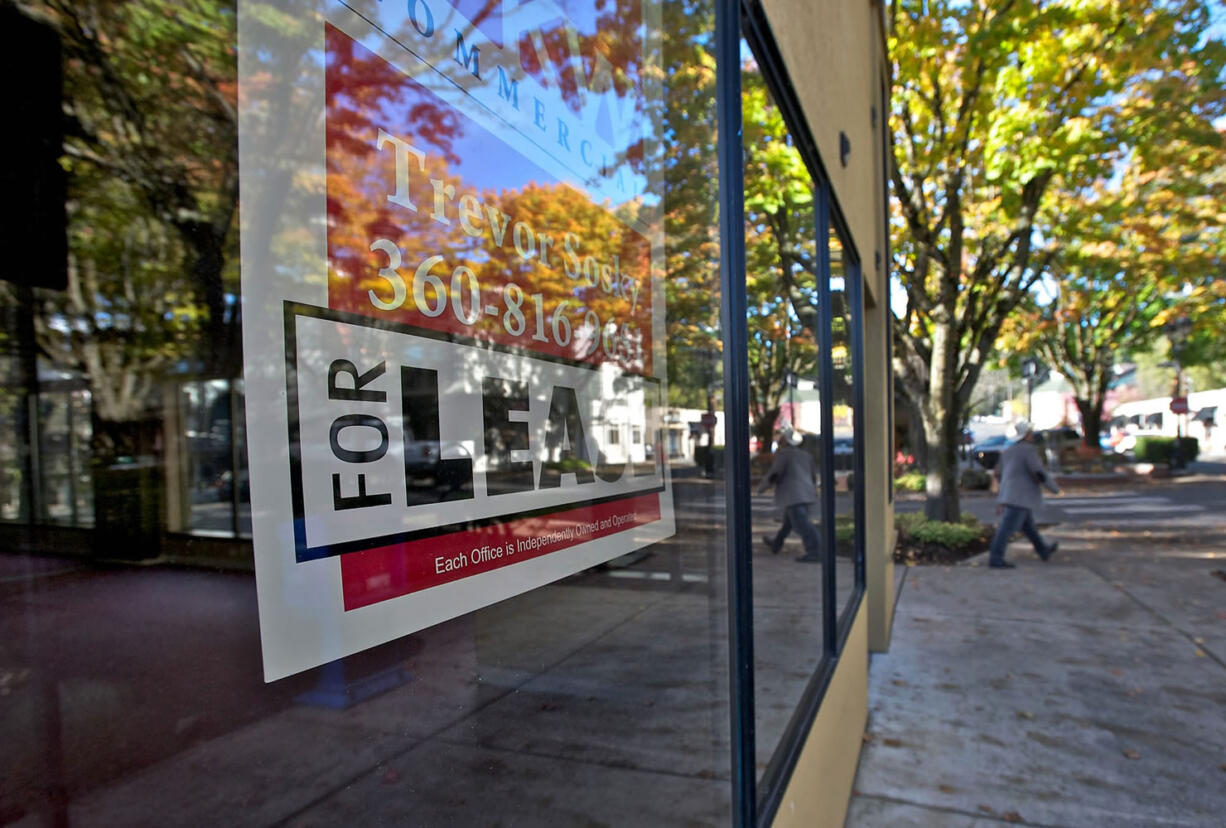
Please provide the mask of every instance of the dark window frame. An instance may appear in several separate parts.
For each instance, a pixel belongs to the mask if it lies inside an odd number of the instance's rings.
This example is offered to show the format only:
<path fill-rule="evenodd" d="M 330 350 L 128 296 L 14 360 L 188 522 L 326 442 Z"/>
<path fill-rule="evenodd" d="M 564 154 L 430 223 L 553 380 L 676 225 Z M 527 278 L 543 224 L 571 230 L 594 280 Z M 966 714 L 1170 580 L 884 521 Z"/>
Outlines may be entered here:
<path fill-rule="evenodd" d="M 745 321 L 743 175 L 741 166 L 740 39 L 743 33 L 813 181 L 816 195 L 815 226 L 819 256 L 819 385 L 824 400 L 832 399 L 832 378 L 829 232 L 835 227 L 844 243 L 844 275 L 858 309 L 853 314 L 854 394 L 856 439 L 854 466 L 860 481 L 864 481 L 863 413 L 863 283 L 860 257 L 848 228 L 763 9 L 759 0 L 717 0 L 716 32 L 717 86 L 720 145 L 721 285 L 724 311 L 727 445 L 745 445 L 745 450 L 727 452 L 730 659 L 731 669 L 733 818 L 737 826 L 771 824 L 831 680 L 864 595 L 865 519 L 863 484 L 855 488 L 856 527 L 855 587 L 839 618 L 836 602 L 834 571 L 833 436 L 832 411 L 822 406 L 822 523 L 827 559 L 823 577 L 823 652 L 759 784 L 755 777 L 755 742 L 751 546 L 748 498 L 736 494 L 749 491 L 747 392 L 739 383 L 748 379 Z"/>

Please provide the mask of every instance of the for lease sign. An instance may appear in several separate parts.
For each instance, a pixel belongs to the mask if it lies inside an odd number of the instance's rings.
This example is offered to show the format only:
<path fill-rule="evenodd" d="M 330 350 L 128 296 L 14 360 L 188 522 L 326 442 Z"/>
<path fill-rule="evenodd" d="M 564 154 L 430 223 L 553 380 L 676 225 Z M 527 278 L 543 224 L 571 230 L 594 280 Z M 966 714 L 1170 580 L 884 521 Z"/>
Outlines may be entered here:
<path fill-rule="evenodd" d="M 664 368 L 660 240 L 648 156 L 654 135 L 649 120 L 655 26 L 642 12 L 612 17 L 547 2 L 326 3 L 240 2 L 240 138 L 246 403 L 257 580 L 266 678 L 273 680 L 479 608 L 658 541 L 673 533 L 671 494 L 659 438 Z"/>

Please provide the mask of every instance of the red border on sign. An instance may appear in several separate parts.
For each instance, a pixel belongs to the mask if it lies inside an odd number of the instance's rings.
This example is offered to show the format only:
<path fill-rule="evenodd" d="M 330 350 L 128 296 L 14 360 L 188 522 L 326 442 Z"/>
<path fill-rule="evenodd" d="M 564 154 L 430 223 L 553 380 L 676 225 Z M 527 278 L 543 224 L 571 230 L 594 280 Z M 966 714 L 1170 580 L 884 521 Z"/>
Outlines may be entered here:
<path fill-rule="evenodd" d="M 661 516 L 659 493 L 637 496 L 494 525 L 484 526 L 444 536 L 397 544 L 341 555 L 342 601 L 347 612 L 545 555 L 659 520 Z"/>

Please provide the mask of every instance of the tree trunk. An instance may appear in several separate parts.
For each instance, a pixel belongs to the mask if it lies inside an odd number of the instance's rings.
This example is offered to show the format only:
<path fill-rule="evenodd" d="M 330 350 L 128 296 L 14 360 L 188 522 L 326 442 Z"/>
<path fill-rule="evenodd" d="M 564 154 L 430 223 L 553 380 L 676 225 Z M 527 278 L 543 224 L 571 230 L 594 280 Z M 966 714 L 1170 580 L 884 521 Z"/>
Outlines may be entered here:
<path fill-rule="evenodd" d="M 958 486 L 958 424 L 961 419 L 960 401 L 955 389 L 959 341 L 955 330 L 953 306 L 954 300 L 949 298 L 946 306 L 934 313 L 935 323 L 932 335 L 932 355 L 929 371 L 929 394 L 922 408 L 927 451 L 925 467 L 927 474 L 925 514 L 929 519 L 950 522 L 957 522 L 961 516 Z"/>
<path fill-rule="evenodd" d="M 1083 442 L 1088 447 L 1100 450 L 1101 421 L 1104 402 L 1103 397 L 1099 396 L 1094 399 L 1075 398 L 1075 402 L 1080 413 L 1083 432 Z"/>
<path fill-rule="evenodd" d="M 778 418 L 781 408 L 775 407 L 763 411 L 761 415 L 755 419 L 753 426 L 753 434 L 758 440 L 758 454 L 770 454 L 775 422 Z"/>
<path fill-rule="evenodd" d="M 956 430 L 957 419 L 950 411 L 941 416 L 934 416 L 935 412 L 924 411 L 924 428 L 926 448 L 926 493 L 925 516 L 931 520 L 957 522 L 961 517 L 958 483 L 958 464 Z"/>

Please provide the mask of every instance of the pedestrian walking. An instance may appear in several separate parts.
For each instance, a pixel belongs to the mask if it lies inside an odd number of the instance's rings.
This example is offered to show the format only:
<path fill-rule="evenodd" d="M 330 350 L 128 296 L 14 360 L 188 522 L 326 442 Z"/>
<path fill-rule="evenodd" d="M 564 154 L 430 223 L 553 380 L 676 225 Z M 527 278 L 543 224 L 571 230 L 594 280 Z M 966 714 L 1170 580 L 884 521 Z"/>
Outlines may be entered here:
<path fill-rule="evenodd" d="M 1021 421 L 1010 426 L 1006 436 L 1014 442 L 1002 453 L 994 470 L 999 482 L 997 499 L 1001 518 L 989 550 L 989 566 L 993 568 L 1014 568 L 1015 564 L 1007 562 L 1004 557 L 1007 544 L 1012 535 L 1020 529 L 1030 541 L 1041 560 L 1047 562 L 1058 549 L 1058 542 L 1048 544 L 1039 533 L 1034 522 L 1034 514 L 1043 503 L 1042 486 L 1058 494 L 1060 489 L 1052 477 L 1042 466 L 1033 438 L 1033 428 L 1029 422 Z"/>
<path fill-rule="evenodd" d="M 782 431 L 780 443 L 770 467 L 759 484 L 758 492 L 763 493 L 773 483 L 775 487 L 774 504 L 782 522 L 777 534 L 763 536 L 762 540 L 773 554 L 777 554 L 791 531 L 795 530 L 802 540 L 804 553 L 795 560 L 802 562 L 820 562 L 820 541 L 818 533 L 809 516 L 809 505 L 817 502 L 816 487 L 816 465 L 811 455 L 800 448 L 803 441 L 803 435 L 786 425 Z"/>

